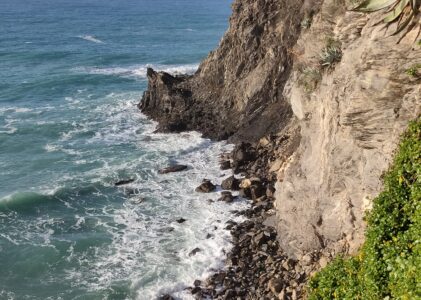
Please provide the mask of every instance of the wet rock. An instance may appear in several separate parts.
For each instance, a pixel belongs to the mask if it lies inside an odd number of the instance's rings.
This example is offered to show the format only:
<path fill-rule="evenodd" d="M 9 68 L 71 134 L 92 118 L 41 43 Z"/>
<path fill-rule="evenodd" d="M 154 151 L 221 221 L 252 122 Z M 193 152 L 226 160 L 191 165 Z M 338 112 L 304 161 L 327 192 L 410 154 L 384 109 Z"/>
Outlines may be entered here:
<path fill-rule="evenodd" d="M 250 188 L 243 188 L 239 190 L 239 193 L 240 197 L 247 198 L 247 199 L 251 199 L 252 196 Z"/>
<path fill-rule="evenodd" d="M 203 251 L 201 249 L 197 247 L 198 248 L 194 248 L 189 254 L 189 256 L 193 256 L 197 254 L 197 253 Z"/>
<path fill-rule="evenodd" d="M 251 185 L 250 190 L 251 197 L 254 201 L 255 200 L 265 195 L 265 190 L 262 184 L 260 183 L 256 183 Z"/>
<path fill-rule="evenodd" d="M 224 191 L 222 192 L 221 193 L 221 197 L 217 200 L 219 201 L 223 201 L 227 203 L 230 203 L 234 201 L 234 198 L 231 192 Z"/>
<path fill-rule="evenodd" d="M 220 169 L 223 170 L 227 170 L 231 168 L 231 162 L 228 160 L 224 160 L 220 162 Z"/>
<path fill-rule="evenodd" d="M 234 177 L 235 176 L 231 176 L 222 181 L 221 185 L 222 189 L 227 190 L 239 190 L 239 180 Z"/>
<path fill-rule="evenodd" d="M 175 298 L 174 298 L 170 295 L 169 294 L 165 294 L 165 295 L 160 296 L 159 295 L 158 300 L 175 300 Z"/>
<path fill-rule="evenodd" d="M 193 294 L 193 295 L 198 293 L 202 290 L 201 287 L 197 286 L 196 286 L 191 290 L 191 294 Z"/>
<path fill-rule="evenodd" d="M 201 280 L 195 280 L 194 283 L 195 288 L 196 287 L 201 285 L 202 284 Z"/>
<path fill-rule="evenodd" d="M 176 220 L 176 222 L 181 224 L 187 221 L 187 220 L 183 218 L 180 218 Z"/>
<path fill-rule="evenodd" d="M 215 190 L 216 188 L 216 187 L 210 180 L 204 179 L 201 184 L 201 185 L 196 188 L 195 191 L 198 192 L 205 193 L 209 193 Z"/>
<path fill-rule="evenodd" d="M 127 180 L 122 180 L 115 183 L 114 185 L 116 186 L 120 186 L 125 185 L 131 183 L 135 181 L 135 179 L 125 179 Z"/>
<path fill-rule="evenodd" d="M 169 173 L 178 172 L 185 170 L 189 167 L 185 165 L 172 165 L 158 171 L 159 174 L 165 174 Z"/>

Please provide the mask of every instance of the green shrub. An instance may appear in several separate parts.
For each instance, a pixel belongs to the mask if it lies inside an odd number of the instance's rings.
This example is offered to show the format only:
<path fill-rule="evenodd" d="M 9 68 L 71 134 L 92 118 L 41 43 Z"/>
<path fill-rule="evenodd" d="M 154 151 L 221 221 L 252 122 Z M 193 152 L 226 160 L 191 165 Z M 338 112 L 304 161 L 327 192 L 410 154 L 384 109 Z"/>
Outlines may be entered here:
<path fill-rule="evenodd" d="M 373 209 L 367 216 L 367 225 L 366 240 L 358 256 L 347 258 L 337 258 L 312 278 L 308 284 L 309 300 L 334 299 L 360 299 L 364 300 L 379 299 L 401 299 L 410 300 L 421 299 L 421 156 L 421 117 L 412 122 L 403 137 L 393 165 L 385 177 L 385 189 L 374 201 Z"/>

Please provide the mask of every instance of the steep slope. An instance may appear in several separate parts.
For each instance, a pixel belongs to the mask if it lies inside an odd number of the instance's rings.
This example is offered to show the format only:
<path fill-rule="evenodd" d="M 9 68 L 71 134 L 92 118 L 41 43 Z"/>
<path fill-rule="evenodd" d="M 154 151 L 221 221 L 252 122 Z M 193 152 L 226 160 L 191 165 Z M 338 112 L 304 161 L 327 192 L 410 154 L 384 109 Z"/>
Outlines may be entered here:
<path fill-rule="evenodd" d="M 400 136 L 410 121 L 420 113 L 421 103 L 421 79 L 408 75 L 406 70 L 421 63 L 421 47 L 413 43 L 416 31 L 411 32 L 397 45 L 399 36 L 390 36 L 393 28 L 386 32 L 382 26 L 375 26 L 379 16 L 345 11 L 335 1 L 325 0 L 319 14 L 313 19 L 312 26 L 303 32 L 294 49 L 297 54 L 293 71 L 285 89 L 285 97 L 291 105 L 296 120 L 301 129 L 301 145 L 279 172 L 276 187 L 276 203 L 280 241 L 284 248 L 293 255 L 327 247 L 332 254 L 345 251 L 355 252 L 362 243 L 364 230 L 363 212 L 371 207 L 371 202 L 382 189 L 381 177 L 388 167 Z M 320 68 L 320 53 L 329 46 L 338 48 L 342 53 L 341 61 L 327 68 Z M 307 84 L 318 71 L 319 77 L 310 88 Z"/>
<path fill-rule="evenodd" d="M 201 64 L 196 74 L 192 76 L 174 78 L 167 74 L 157 73 L 152 70 L 148 70 L 149 86 L 140 105 L 144 113 L 159 121 L 161 130 L 199 130 L 206 136 L 217 139 L 232 137 L 237 140 L 254 140 L 270 132 L 275 132 L 284 126 L 292 116 L 290 107 L 283 97 L 283 88 L 289 76 L 292 65 L 292 54 L 290 50 L 296 43 L 301 29 L 300 23 L 304 15 L 312 15 L 318 8 L 318 1 L 258 0 L 234 1 L 232 7 L 233 13 L 230 21 L 230 25 L 218 48 Z"/>
<path fill-rule="evenodd" d="M 253 142 L 253 145 L 241 144 L 240 149 L 252 148 L 255 160 L 240 167 L 245 175 L 264 177 L 263 182 L 276 181 L 275 204 L 276 217 L 271 219 L 277 228 L 279 247 L 292 258 L 296 258 L 304 264 L 304 273 L 309 274 L 339 253 L 355 253 L 363 242 L 365 226 L 364 215 L 382 188 L 381 176 L 388 168 L 399 139 L 409 122 L 421 114 L 421 71 L 406 72 L 421 65 L 421 46 L 415 42 L 417 27 L 398 43 L 400 36 L 390 36 L 394 29 L 378 25 L 380 14 L 366 14 L 348 11 L 349 3 L 345 0 L 304 1 L 288 0 L 236 0 L 233 5 L 233 13 L 228 30 L 217 49 L 211 53 L 193 76 L 173 76 L 148 70 L 149 86 L 139 106 L 144 113 L 159 121 L 159 130 L 166 131 L 199 130 L 209 138 Z"/>

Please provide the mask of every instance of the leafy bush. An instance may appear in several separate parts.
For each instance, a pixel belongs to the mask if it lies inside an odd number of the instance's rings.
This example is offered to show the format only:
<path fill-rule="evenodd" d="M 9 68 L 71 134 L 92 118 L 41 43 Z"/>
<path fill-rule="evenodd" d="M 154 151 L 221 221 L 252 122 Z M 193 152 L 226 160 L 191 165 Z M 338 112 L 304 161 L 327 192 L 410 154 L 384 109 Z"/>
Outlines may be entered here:
<path fill-rule="evenodd" d="M 397 29 L 394 34 L 397 34 L 401 32 L 405 29 L 407 29 L 403 36 L 404 36 L 418 24 L 419 28 L 416 41 L 421 31 L 421 24 L 419 16 L 420 12 L 421 0 L 365 0 L 360 4 L 353 9 L 354 10 L 364 12 L 371 12 L 378 11 L 383 9 L 387 9 L 387 13 L 383 20 L 384 23 L 388 25 L 397 22 Z"/>
<path fill-rule="evenodd" d="M 385 189 L 374 201 L 374 206 L 367 219 L 368 223 L 365 242 L 358 256 L 347 258 L 340 257 L 336 259 L 312 278 L 309 283 L 309 300 L 334 299 L 358 299 L 367 300 L 396 298 L 408 300 L 421 299 L 421 160 L 421 116 L 416 121 L 412 122 L 403 137 L 393 165 L 385 178 Z"/>

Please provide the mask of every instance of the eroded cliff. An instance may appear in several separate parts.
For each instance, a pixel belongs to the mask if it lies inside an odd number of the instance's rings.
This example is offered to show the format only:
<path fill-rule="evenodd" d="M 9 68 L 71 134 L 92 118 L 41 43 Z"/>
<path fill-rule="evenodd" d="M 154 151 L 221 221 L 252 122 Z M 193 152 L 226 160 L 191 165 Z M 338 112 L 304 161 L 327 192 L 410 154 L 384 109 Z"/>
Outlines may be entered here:
<path fill-rule="evenodd" d="M 217 49 L 208 56 L 195 75 L 177 77 L 148 70 L 149 86 L 140 105 L 143 112 L 159 121 L 161 130 L 199 130 L 207 137 L 237 141 L 256 141 L 256 147 L 265 155 L 257 159 L 269 179 L 276 178 L 276 223 L 280 245 L 290 256 L 323 264 L 337 253 L 356 251 L 363 241 L 365 211 L 370 208 L 372 199 L 382 190 L 380 177 L 387 170 L 400 136 L 410 121 L 421 113 L 421 80 L 418 72 L 414 76 L 405 71 L 421 64 L 421 46 L 414 42 L 418 28 L 414 28 L 398 43 L 400 36 L 392 36 L 393 26 L 388 29 L 378 24 L 379 14 L 366 14 L 348 11 L 349 2 L 337 0 L 314 1 L 276 0 L 236 0 L 234 4 L 229 28 Z M 260 170 L 249 170 L 249 176 Z"/>
<path fill-rule="evenodd" d="M 292 67 L 293 54 L 290 50 L 295 45 L 301 30 L 301 22 L 304 17 L 315 13 L 319 5 L 318 1 L 260 0 L 234 1 L 232 8 L 233 12 L 229 27 L 218 48 L 203 61 L 195 75 L 181 78 L 172 78 L 167 74 L 157 73 L 152 70 L 148 71 L 149 87 L 140 105 L 143 112 L 159 121 L 161 130 L 199 130 L 206 136 L 217 139 L 225 139 L 230 137 L 235 140 L 255 140 L 266 134 L 276 132 L 287 124 L 293 115 L 291 109 L 283 94 L 284 86 L 289 77 Z"/>

